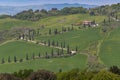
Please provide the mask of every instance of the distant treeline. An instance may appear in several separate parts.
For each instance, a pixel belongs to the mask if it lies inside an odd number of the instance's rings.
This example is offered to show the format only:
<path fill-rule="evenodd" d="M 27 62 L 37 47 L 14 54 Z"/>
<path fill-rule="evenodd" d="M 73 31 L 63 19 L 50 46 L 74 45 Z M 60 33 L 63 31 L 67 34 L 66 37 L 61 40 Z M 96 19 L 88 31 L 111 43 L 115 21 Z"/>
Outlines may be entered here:
<path fill-rule="evenodd" d="M 120 3 L 116 4 L 110 5 L 105 5 L 94 8 L 88 9 L 81 7 L 66 7 L 60 10 L 59 10 L 56 8 L 52 8 L 52 9 L 48 11 L 44 9 L 40 10 L 33 11 L 32 9 L 26 10 L 19 13 L 13 16 L 6 15 L 0 16 L 0 18 L 3 18 L 10 17 L 23 20 L 36 21 L 41 20 L 39 19 L 45 18 L 51 16 L 67 15 L 74 14 L 90 14 L 91 16 L 100 15 L 114 16 L 118 16 L 115 14 L 118 12 L 120 12 Z"/>
<path fill-rule="evenodd" d="M 19 19 L 26 20 L 37 21 L 37 20 L 51 16 L 65 15 L 72 14 L 76 14 L 80 13 L 83 14 L 87 13 L 87 9 L 80 7 L 72 7 L 70 8 L 66 7 L 64 8 L 60 10 L 59 10 L 56 8 L 52 8 L 52 9 L 48 11 L 44 9 L 40 10 L 33 11 L 32 9 L 26 10 L 28 11 L 23 11 L 19 13 L 12 17 Z"/>

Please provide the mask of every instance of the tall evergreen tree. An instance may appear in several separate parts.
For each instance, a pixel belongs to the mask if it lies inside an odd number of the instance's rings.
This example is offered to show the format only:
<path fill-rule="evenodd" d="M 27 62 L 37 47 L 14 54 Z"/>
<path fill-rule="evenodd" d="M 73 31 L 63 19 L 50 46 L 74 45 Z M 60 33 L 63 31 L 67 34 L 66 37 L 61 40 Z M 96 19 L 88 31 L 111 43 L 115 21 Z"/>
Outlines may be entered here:
<path fill-rule="evenodd" d="M 58 48 L 57 53 L 58 57 L 60 55 L 59 50 Z"/>
<path fill-rule="evenodd" d="M 70 49 L 68 44 L 67 49 L 67 54 L 70 54 Z"/>
<path fill-rule="evenodd" d="M 63 48 L 63 45 L 61 41 L 61 48 Z"/>
<path fill-rule="evenodd" d="M 28 54 L 26 54 L 26 60 L 29 60 Z"/>
<path fill-rule="evenodd" d="M 17 59 L 15 55 L 14 58 L 14 62 L 17 62 Z"/>
<path fill-rule="evenodd" d="M 52 58 L 54 55 L 54 50 L 52 49 L 51 54 Z"/>
<path fill-rule="evenodd" d="M 45 58 L 48 58 L 48 53 L 46 51 L 45 56 Z"/>
<path fill-rule="evenodd" d="M 40 52 L 38 56 L 39 56 L 40 59 L 41 56 Z"/>
<path fill-rule="evenodd" d="M 78 47 L 76 45 L 76 53 L 78 51 Z"/>
<path fill-rule="evenodd" d="M 104 22 L 105 25 L 106 22 L 105 18 L 103 22 Z"/>
<path fill-rule="evenodd" d="M 64 40 L 63 47 L 64 49 L 65 47 L 65 42 Z"/>
<path fill-rule="evenodd" d="M 50 40 L 48 40 L 48 46 L 52 45 L 50 44 Z"/>
<path fill-rule="evenodd" d="M 52 46 L 55 46 L 55 43 L 53 39 L 52 44 Z"/>
<path fill-rule="evenodd" d="M 53 34 L 52 33 L 51 29 L 49 29 L 49 35 Z"/>
<path fill-rule="evenodd" d="M 33 52 L 32 59 L 35 59 L 35 54 Z"/>
<path fill-rule="evenodd" d="M 10 63 L 11 62 L 10 57 L 9 55 L 8 59 L 8 63 Z"/>
<path fill-rule="evenodd" d="M 2 62 L 0 63 L 4 64 L 5 62 L 4 58 L 2 58 Z"/>
<path fill-rule="evenodd" d="M 57 41 L 56 45 L 58 48 L 59 44 L 58 41 Z"/>

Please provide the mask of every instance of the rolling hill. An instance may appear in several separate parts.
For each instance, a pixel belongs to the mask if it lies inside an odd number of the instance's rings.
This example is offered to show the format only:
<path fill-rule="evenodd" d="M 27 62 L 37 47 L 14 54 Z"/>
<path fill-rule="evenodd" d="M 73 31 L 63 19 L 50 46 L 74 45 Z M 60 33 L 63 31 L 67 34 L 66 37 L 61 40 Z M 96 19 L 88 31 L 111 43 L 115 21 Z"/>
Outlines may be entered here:
<path fill-rule="evenodd" d="M 5 62 L 4 64 L 0 64 L 0 68 L 1 68 L 0 72 L 12 72 L 27 68 L 36 70 L 41 69 L 45 69 L 57 72 L 60 69 L 67 71 L 73 68 L 78 68 L 83 69 L 88 68 L 92 66 L 94 69 L 94 64 L 90 63 L 90 61 L 91 61 L 96 64 L 100 64 L 95 67 L 99 67 L 99 65 L 105 65 L 101 68 L 111 67 L 109 66 L 115 65 L 119 67 L 119 60 L 120 62 L 119 54 L 120 50 L 119 49 L 120 45 L 119 43 L 120 41 L 119 37 L 120 30 L 119 25 L 120 27 L 119 22 L 114 21 L 112 22 L 108 22 L 108 17 L 103 15 L 97 16 L 91 16 L 88 14 L 74 14 L 70 15 L 54 16 L 45 18 L 38 21 L 30 21 L 14 19 L 12 18 L 0 19 L 0 31 L 3 35 L 0 38 L 6 39 L 3 44 L 2 42 L 0 45 L 0 58 L 2 63 L 2 58 L 5 58 Z M 42 46 L 34 43 L 28 42 L 23 41 L 18 39 L 16 35 L 20 30 L 23 31 L 21 34 L 25 33 L 23 29 L 27 29 L 25 28 L 32 30 L 38 30 L 41 32 L 40 33 L 37 37 L 36 35 L 34 41 L 43 42 L 47 42 L 48 44 L 48 40 L 50 40 L 52 45 L 53 40 L 56 44 L 57 40 L 60 47 L 61 43 L 65 43 L 66 49 L 69 44 L 70 50 L 74 51 L 77 46 L 78 51 L 77 52 L 74 56 L 58 58 L 42 59 L 38 59 L 14 63 L 15 62 L 8 63 L 7 60 L 9 56 L 13 59 L 15 55 L 18 59 L 25 59 L 26 54 L 28 53 L 30 57 L 32 57 L 34 52 L 35 56 L 36 54 L 37 56 L 40 51 L 41 55 L 45 55 L 47 50 L 48 53 L 52 52 L 51 51 L 52 47 L 46 46 Z M 96 27 L 83 27 L 82 22 L 86 20 L 91 21 L 95 20 L 97 24 L 100 24 Z M 63 33 L 61 32 L 62 28 L 63 27 L 67 29 L 67 31 Z M 61 33 L 59 34 L 54 34 L 54 33 L 55 28 L 56 29 Z M 72 24 L 74 29 L 70 31 L 69 32 L 68 28 L 71 28 Z M 53 30 L 51 35 L 49 35 L 49 29 Z M 12 42 L 8 42 L 12 39 L 16 40 Z M 104 19 L 106 19 L 106 24 L 104 23 Z M 56 47 L 53 47 L 53 48 L 56 52 Z M 106 31 L 102 30 L 104 29 L 108 29 Z M 108 24 L 113 24 L 111 25 Z M 8 41 L 7 43 L 5 42 Z"/>

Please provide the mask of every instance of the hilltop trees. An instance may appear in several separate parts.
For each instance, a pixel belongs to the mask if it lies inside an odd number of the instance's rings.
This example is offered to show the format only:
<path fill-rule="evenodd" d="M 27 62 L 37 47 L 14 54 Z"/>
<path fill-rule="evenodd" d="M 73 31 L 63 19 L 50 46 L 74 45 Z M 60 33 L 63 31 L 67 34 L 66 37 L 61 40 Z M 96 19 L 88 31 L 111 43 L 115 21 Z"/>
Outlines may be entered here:
<path fill-rule="evenodd" d="M 87 13 L 87 9 L 82 7 L 66 7 L 64 8 L 60 10 L 59 10 L 56 8 L 52 8 L 52 9 L 48 11 L 44 9 L 40 10 L 33 11 L 32 9 L 26 10 L 19 13 L 13 16 L 13 18 L 15 18 L 23 20 L 35 21 L 39 21 L 37 20 L 50 16 L 66 15 L 73 14 L 75 14 L 82 13 L 80 14 Z"/>

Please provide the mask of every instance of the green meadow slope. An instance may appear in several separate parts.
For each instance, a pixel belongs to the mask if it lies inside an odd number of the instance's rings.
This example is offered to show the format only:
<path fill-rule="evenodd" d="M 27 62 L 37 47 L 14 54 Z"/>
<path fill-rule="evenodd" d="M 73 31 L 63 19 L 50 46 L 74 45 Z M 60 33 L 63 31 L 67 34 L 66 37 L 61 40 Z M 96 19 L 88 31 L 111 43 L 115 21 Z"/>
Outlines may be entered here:
<path fill-rule="evenodd" d="M 75 49 L 77 46 L 79 51 L 86 50 L 86 49 L 89 45 L 91 43 L 97 42 L 103 38 L 103 37 L 100 33 L 100 28 L 87 28 L 89 29 L 85 29 L 75 30 L 61 34 L 57 35 L 42 36 L 37 37 L 36 39 L 41 41 L 44 42 L 44 41 L 48 42 L 48 40 L 52 41 L 50 42 L 55 41 L 56 44 L 58 41 L 59 45 L 59 46 L 64 43 L 65 43 L 66 48 L 68 45 L 69 45 L 72 50 L 76 50 Z"/>
<path fill-rule="evenodd" d="M 26 55 L 28 55 L 29 58 L 32 58 L 33 54 L 36 56 L 40 55 L 39 54 L 39 52 L 41 56 L 45 56 L 46 52 L 51 55 L 52 49 L 56 52 L 57 52 L 57 49 L 51 48 L 52 47 L 43 46 L 29 42 L 21 41 L 12 41 L 14 42 L 9 42 L 5 44 L 1 45 L 0 46 L 0 59 L 1 61 L 3 57 L 7 62 L 9 56 L 10 56 L 12 61 L 14 60 L 14 56 L 16 56 L 18 60 L 21 59 L 26 59 Z"/>
<path fill-rule="evenodd" d="M 72 15 L 62 16 L 57 16 L 45 18 L 38 21 L 37 22 L 25 21 L 14 19 L 6 18 L 8 19 L 0 19 L 0 31 L 9 30 L 11 30 L 11 34 L 13 29 L 26 27 L 27 28 L 35 28 L 33 29 L 41 28 L 41 26 L 44 26 L 44 28 L 40 29 L 40 33 L 43 34 L 35 37 L 35 41 L 46 42 L 44 41 L 48 42 L 48 40 L 53 41 L 56 43 L 58 42 L 58 45 L 61 46 L 61 44 L 65 43 L 66 48 L 69 44 L 70 48 L 70 50 L 75 50 L 77 46 L 78 50 L 78 51 L 76 55 L 70 57 L 64 58 L 41 59 L 38 59 L 26 61 L 25 59 L 27 53 L 31 58 L 33 55 L 38 56 L 40 52 L 40 54 L 45 56 L 46 52 L 51 53 L 52 48 L 56 53 L 58 49 L 45 46 L 42 46 L 34 43 L 22 41 L 16 41 L 9 42 L 0 44 L 0 62 L 2 62 L 2 58 L 5 58 L 5 62 L 4 64 L 0 64 L 0 72 L 12 72 L 17 71 L 21 69 L 32 69 L 36 70 L 41 69 L 45 69 L 57 72 L 61 69 L 65 71 L 67 71 L 73 68 L 77 68 L 84 69 L 89 66 L 88 65 L 89 54 L 84 54 L 85 51 L 97 52 L 97 47 L 98 48 L 100 48 L 99 52 L 100 60 L 108 67 L 115 65 L 120 66 L 119 62 L 120 60 L 119 55 L 120 49 L 119 51 L 120 43 L 120 28 L 117 28 L 113 29 L 109 36 L 106 38 L 105 39 L 106 35 L 102 32 L 102 28 L 101 24 L 105 18 L 106 19 L 108 18 L 105 16 L 91 16 L 87 14 L 76 14 Z M 58 29 L 60 32 L 62 27 L 71 27 L 71 23 L 72 24 L 78 24 L 85 20 L 89 20 L 91 21 L 95 20 L 99 25 L 98 27 L 94 28 L 82 28 L 82 26 L 76 26 L 74 25 L 74 30 L 70 31 L 61 34 L 53 35 L 55 34 L 49 35 L 48 34 L 49 29 Z M 15 55 L 17 58 L 18 59 L 24 59 L 24 61 L 20 63 L 14 63 L 13 61 Z M 9 63 L 7 62 L 9 55 L 12 61 L 13 62 Z M 103 40 L 103 43 L 98 47 L 99 43 Z M 77 27 L 81 27 L 80 29 Z"/>
<path fill-rule="evenodd" d="M 120 27 L 119 27 L 115 29 L 110 33 L 110 34 L 108 38 L 106 39 L 105 40 L 101 46 L 100 50 L 100 54 L 99 52 L 100 56 L 100 57 L 104 64 L 105 65 L 109 67 L 115 65 L 120 67 Z"/>
<path fill-rule="evenodd" d="M 30 21 L 26 21 L 14 19 L 8 18 L 4 19 L 0 19 L 0 30 L 7 30 L 12 28 L 21 27 L 27 27 L 34 28 L 38 28 L 42 25 L 46 26 L 45 27 L 45 31 L 44 29 L 45 32 L 46 28 L 58 28 L 58 29 L 64 26 L 64 27 L 68 27 L 72 25 L 70 24 L 75 24 L 83 22 L 85 20 L 92 20 L 90 21 L 96 20 L 97 23 L 101 22 L 107 17 L 103 16 L 91 16 L 87 14 L 75 14 L 71 15 L 61 16 L 56 16 L 45 18 L 35 22 Z"/>

